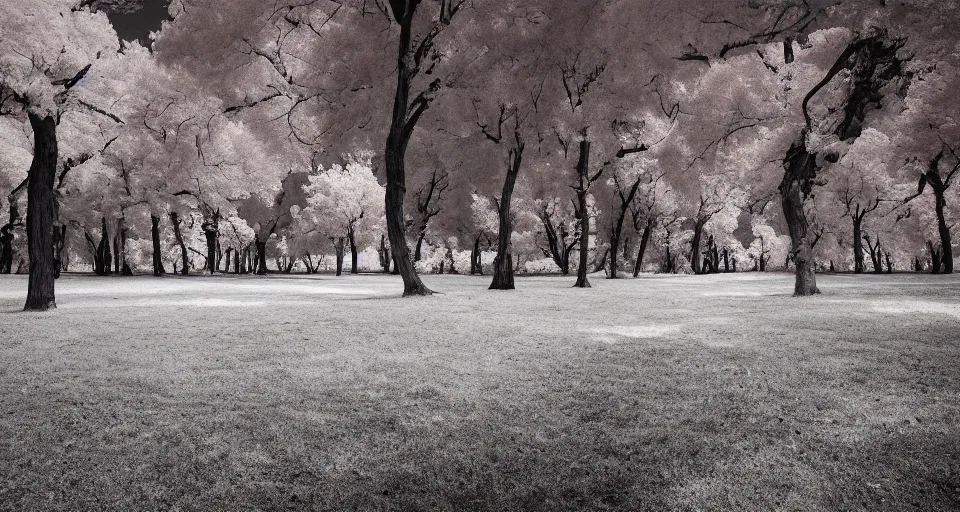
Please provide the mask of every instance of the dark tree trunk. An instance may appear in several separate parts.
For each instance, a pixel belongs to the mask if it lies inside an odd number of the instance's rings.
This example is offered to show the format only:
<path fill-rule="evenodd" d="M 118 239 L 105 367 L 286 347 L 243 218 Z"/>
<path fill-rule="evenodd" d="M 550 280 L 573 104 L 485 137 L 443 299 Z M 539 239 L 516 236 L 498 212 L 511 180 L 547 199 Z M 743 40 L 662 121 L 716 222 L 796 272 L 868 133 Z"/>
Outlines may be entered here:
<path fill-rule="evenodd" d="M 385 148 L 386 174 L 385 210 L 389 239 L 397 272 L 401 275 L 404 285 L 403 296 L 429 295 L 433 292 L 423 284 L 415 269 L 406 240 L 404 216 L 405 174 L 405 153 L 415 125 L 428 103 L 420 103 L 411 116 L 410 109 L 410 86 L 416 71 L 411 53 L 413 16 L 416 3 L 410 2 L 402 8 L 395 9 L 396 20 L 400 27 L 400 37 L 398 45 L 397 70 L 397 81 L 390 129 Z"/>
<path fill-rule="evenodd" d="M 590 142 L 586 140 L 581 140 L 579 146 L 579 159 L 577 168 L 579 180 L 579 187 L 576 192 L 578 201 L 577 207 L 580 226 L 579 253 L 579 264 L 577 272 L 577 280 L 573 287 L 582 288 L 591 288 L 587 275 L 588 271 L 588 262 L 590 223 L 587 200 L 589 181 L 589 164 Z"/>
<path fill-rule="evenodd" d="M 471 267 L 470 271 L 471 275 L 482 274 L 482 271 L 479 267 L 480 249 L 480 243 L 481 237 L 476 235 L 470 257 Z"/>
<path fill-rule="evenodd" d="M 207 249 L 207 268 L 211 275 L 215 273 L 218 267 L 217 253 L 218 237 L 219 233 L 215 225 L 207 224 L 205 222 L 203 229 L 205 237 Z"/>
<path fill-rule="evenodd" d="M 165 271 L 162 260 L 162 253 L 160 235 L 160 229 L 159 225 L 160 221 L 160 217 L 155 215 L 151 215 L 151 232 L 153 252 L 152 256 L 153 270 L 154 276 L 159 277 L 165 275 Z"/>
<path fill-rule="evenodd" d="M 351 274 L 359 274 L 358 257 L 358 248 L 356 243 L 355 236 L 354 227 L 351 225 L 348 232 L 351 256 Z"/>
<path fill-rule="evenodd" d="M 863 217 L 858 214 L 853 216 L 853 241 L 854 263 L 855 261 L 854 272 L 859 275 L 865 271 L 864 254 L 862 243 L 863 236 L 862 231 L 862 223 Z"/>
<path fill-rule="evenodd" d="M 258 236 L 255 240 L 257 254 L 256 255 L 256 275 L 267 275 L 266 252 L 266 247 L 267 243 L 266 240 L 260 240 Z"/>
<path fill-rule="evenodd" d="M 28 117 L 34 133 L 34 154 L 29 173 L 27 212 L 26 222 L 28 243 L 29 267 L 28 291 L 24 311 L 43 311 L 56 308 L 55 287 L 54 231 L 56 222 L 56 198 L 54 192 L 54 186 L 58 157 L 58 147 L 56 129 L 56 122 L 52 116 L 41 117 L 29 112 Z"/>
<path fill-rule="evenodd" d="M 422 258 L 422 248 L 425 238 L 426 231 L 424 226 L 424 228 L 420 230 L 417 239 L 415 246 L 414 258 L 413 261 L 418 263 Z"/>
<path fill-rule="evenodd" d="M 378 249 L 379 260 L 384 273 L 390 273 L 391 269 L 391 264 L 392 260 L 390 248 L 388 246 L 386 242 L 386 235 L 381 235 L 380 245 Z"/>
<path fill-rule="evenodd" d="M 222 272 L 225 274 L 229 273 L 232 260 L 231 255 L 233 251 L 233 247 L 228 247 L 224 252 L 223 259 L 224 263 L 224 267 Z"/>
<path fill-rule="evenodd" d="M 112 259 L 110 247 L 110 239 L 108 227 L 105 217 L 101 217 L 101 236 L 100 241 L 97 247 L 97 257 L 95 257 L 95 273 L 102 276 L 111 275 L 111 261 Z"/>
<path fill-rule="evenodd" d="M 807 151 L 805 143 L 806 133 L 805 130 L 790 148 L 784 161 L 785 173 L 779 188 L 783 210 L 792 242 L 792 256 L 796 266 L 794 296 L 809 296 L 820 293 L 816 283 L 813 251 L 810 238 L 811 232 L 804 208 L 806 199 L 811 193 L 817 170 L 815 156 Z"/>
<path fill-rule="evenodd" d="M 114 273 L 118 275 L 122 275 L 121 266 L 121 260 L 123 256 L 121 246 L 122 230 L 122 218 L 118 220 L 116 230 L 113 237 L 113 257 Z"/>
<path fill-rule="evenodd" d="M 66 270 L 66 248 L 67 226 L 61 224 L 54 231 L 54 252 L 55 274 L 55 278 L 60 278 L 61 272 Z"/>
<path fill-rule="evenodd" d="M 725 247 L 723 250 L 723 252 L 724 272 L 730 272 L 729 251 L 729 249 Z"/>
<path fill-rule="evenodd" d="M 181 221 L 178 213 L 174 211 L 169 214 L 174 231 L 176 241 L 181 251 L 181 266 L 180 271 L 181 275 L 185 276 L 189 275 L 189 267 L 190 269 L 188 252 L 184 241 L 180 227 Z"/>
<path fill-rule="evenodd" d="M 699 218 L 694 225 L 694 233 L 691 242 L 691 248 L 692 252 L 690 261 L 692 270 L 694 274 L 701 274 L 701 254 L 700 249 L 704 224 Z"/>
<path fill-rule="evenodd" d="M 336 276 L 342 276 L 343 265 L 343 261 L 345 250 L 345 241 L 343 237 L 333 240 L 333 244 L 335 249 L 336 259 Z"/>
<path fill-rule="evenodd" d="M 933 243 L 931 241 L 927 241 L 928 250 L 929 250 L 931 258 L 931 273 L 936 274 L 940 274 L 941 272 L 942 261 L 941 256 L 942 253 L 940 249 L 934 247 Z"/>
<path fill-rule="evenodd" d="M 946 222 L 945 215 L 946 200 L 945 197 L 946 188 L 935 189 L 935 207 L 938 224 L 938 229 L 941 245 L 942 274 L 953 274 L 953 259 L 952 242 L 950 230 Z"/>
<path fill-rule="evenodd" d="M 652 224 L 649 220 L 644 227 L 634 267 L 633 277 L 637 277 L 641 271 L 646 249 L 647 247 L 652 229 Z"/>
<path fill-rule="evenodd" d="M 119 246 L 117 250 L 119 254 L 120 268 L 119 272 L 121 276 L 132 276 L 133 274 L 132 270 L 128 263 L 126 256 L 126 246 L 128 235 L 128 231 L 125 224 L 125 221 L 122 217 L 119 222 L 118 229 Z"/>
<path fill-rule="evenodd" d="M 499 220 L 498 251 L 494 260 L 493 279 L 489 289 L 506 290 L 511 290 L 515 288 L 513 271 L 512 242 L 512 223 L 511 208 L 512 196 L 521 165 L 524 148 L 524 143 L 517 133 L 517 146 L 509 151 L 507 172 L 503 186 L 499 208 Z"/>

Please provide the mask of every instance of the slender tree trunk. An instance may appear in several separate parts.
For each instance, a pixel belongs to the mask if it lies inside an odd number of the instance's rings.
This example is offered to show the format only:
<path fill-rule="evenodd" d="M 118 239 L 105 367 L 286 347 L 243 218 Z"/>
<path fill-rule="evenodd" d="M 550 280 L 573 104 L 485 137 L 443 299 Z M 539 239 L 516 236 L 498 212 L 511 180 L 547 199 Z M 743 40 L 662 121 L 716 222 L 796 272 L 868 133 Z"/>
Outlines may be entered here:
<path fill-rule="evenodd" d="M 180 227 L 181 220 L 177 212 L 174 211 L 169 214 L 174 229 L 174 233 L 176 241 L 181 250 L 181 266 L 180 271 L 181 275 L 185 276 L 189 275 L 189 256 L 182 234 Z"/>
<path fill-rule="evenodd" d="M 101 237 L 97 249 L 99 257 L 94 259 L 97 263 L 96 275 L 106 276 L 111 274 L 111 269 L 112 257 L 110 247 L 110 239 L 108 226 L 105 217 L 101 217 Z"/>
<path fill-rule="evenodd" d="M 165 271 L 162 260 L 162 254 L 159 223 L 160 223 L 160 217 L 151 214 L 151 232 L 153 252 L 152 257 L 154 276 L 159 277 L 165 275 Z"/>
<path fill-rule="evenodd" d="M 55 278 L 59 279 L 61 271 L 65 271 L 66 263 L 66 248 L 67 226 L 60 224 L 54 231 L 54 252 L 55 274 Z"/>
<path fill-rule="evenodd" d="M 256 268 L 257 266 L 256 275 L 267 275 L 266 252 L 266 247 L 267 243 L 266 240 L 260 240 L 258 236 L 255 240 L 257 254 L 256 255 Z"/>
<path fill-rule="evenodd" d="M 579 145 L 579 159 L 577 167 L 580 185 L 577 190 L 578 206 L 580 221 L 579 264 L 577 274 L 577 280 L 573 287 L 582 288 L 587 288 L 591 287 L 587 276 L 588 268 L 589 237 L 590 231 L 590 221 L 587 200 L 589 177 L 589 165 L 590 141 L 582 140 Z"/>
<path fill-rule="evenodd" d="M 792 145 L 785 159 L 785 173 L 779 188 L 781 196 L 781 202 L 791 239 L 793 259 L 796 266 L 794 296 L 809 296 L 820 293 L 816 283 L 813 249 L 810 238 L 809 222 L 804 211 L 805 200 L 811 192 L 817 170 L 815 155 L 808 153 L 805 144 L 806 133 L 803 132 L 798 140 Z"/>
<path fill-rule="evenodd" d="M 863 273 L 865 269 L 862 241 L 863 237 L 862 230 L 862 216 L 857 214 L 853 216 L 853 247 L 855 267 L 853 271 L 857 274 Z"/>
<path fill-rule="evenodd" d="M 125 221 L 122 217 L 118 224 L 119 240 L 119 248 L 118 248 L 120 263 L 120 276 L 132 276 L 133 274 L 131 267 L 129 265 L 126 255 L 126 246 L 128 235 L 128 231 L 126 227 Z"/>
<path fill-rule="evenodd" d="M 698 219 L 695 224 L 693 237 L 691 243 L 691 247 L 692 251 L 690 260 L 693 273 L 696 274 L 701 274 L 701 258 L 700 249 L 703 229 L 704 225 L 702 221 Z"/>
<path fill-rule="evenodd" d="M 54 186 L 58 157 L 58 148 L 55 119 L 51 116 L 42 117 L 30 112 L 28 116 L 34 135 L 34 154 L 29 173 L 27 213 L 26 219 L 28 244 L 29 264 L 28 291 L 24 311 L 43 311 L 56 308 L 55 291 L 54 229 L 56 222 L 56 201 Z"/>
<path fill-rule="evenodd" d="M 512 196 L 521 166 L 524 148 L 524 144 L 517 133 L 517 146 L 509 151 L 507 171 L 501 195 L 499 207 L 499 221 L 498 250 L 494 262 L 494 276 L 489 289 L 506 290 L 515 289 L 512 250 L 512 219 L 511 210 Z"/>
<path fill-rule="evenodd" d="M 648 221 L 644 228 L 641 239 L 634 268 L 633 277 L 637 278 L 641 271 L 646 249 L 648 244 L 652 228 L 650 222 Z"/>
<path fill-rule="evenodd" d="M 379 247 L 378 252 L 380 263 L 384 273 L 390 273 L 391 269 L 391 263 L 392 261 L 391 252 L 386 242 L 386 235 L 382 234 Z"/>
<path fill-rule="evenodd" d="M 351 255 L 351 274 L 359 274 L 358 257 L 358 248 L 356 242 L 354 228 L 351 224 L 348 232 Z"/>
<path fill-rule="evenodd" d="M 403 296 L 431 295 L 432 291 L 424 285 L 417 273 L 411 257 L 406 238 L 404 216 L 404 200 L 406 180 L 405 171 L 405 153 L 414 127 L 422 110 L 418 110 L 410 117 L 410 88 L 412 79 L 415 73 L 411 52 L 414 5 L 406 8 L 400 19 L 396 20 L 400 27 L 400 37 L 398 47 L 397 83 L 390 129 L 385 148 L 386 174 L 385 211 L 389 239 L 396 269 L 403 279 L 404 287 Z"/>
<path fill-rule="evenodd" d="M 334 241 L 334 245 L 336 256 L 336 276 L 342 276 L 344 254 L 345 250 L 345 242 L 342 237 Z"/>
<path fill-rule="evenodd" d="M 941 250 L 942 274 L 953 274 L 953 255 L 951 234 L 945 218 L 945 210 L 946 204 L 945 193 L 945 189 L 934 189 L 935 195 L 935 208 L 937 217 L 939 234 L 941 245 Z"/>

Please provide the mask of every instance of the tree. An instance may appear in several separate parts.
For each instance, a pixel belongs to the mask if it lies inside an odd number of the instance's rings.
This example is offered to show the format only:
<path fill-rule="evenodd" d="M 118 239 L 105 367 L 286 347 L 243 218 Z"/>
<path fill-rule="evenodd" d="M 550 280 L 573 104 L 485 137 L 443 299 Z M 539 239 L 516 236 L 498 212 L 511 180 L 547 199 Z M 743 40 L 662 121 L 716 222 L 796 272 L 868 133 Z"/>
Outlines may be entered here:
<path fill-rule="evenodd" d="M 54 189 L 57 168 L 60 161 L 57 133 L 58 122 L 66 110 L 80 108 L 111 116 L 106 110 L 95 105 L 95 100 L 77 92 L 83 88 L 83 81 L 97 60 L 117 54 L 118 40 L 105 15 L 92 13 L 86 9 L 75 9 L 79 2 L 58 0 L 34 5 L 8 1 L 3 4 L 5 36 L 0 42 L 0 83 L 21 109 L 18 115 L 27 118 L 33 131 L 33 160 L 28 174 L 26 219 L 30 267 L 30 276 L 25 310 L 42 311 L 56 307 L 54 284 L 56 265 L 54 252 L 57 211 Z M 51 37 L 39 37 L 47 33 Z"/>
<path fill-rule="evenodd" d="M 372 244 L 375 233 L 374 229 L 383 216 L 383 205 L 381 199 L 383 191 L 372 171 L 369 160 L 351 160 L 346 166 L 336 165 L 328 169 L 320 169 L 319 172 L 309 177 L 309 184 L 304 189 L 307 195 L 307 207 L 302 214 L 312 220 L 316 229 L 330 237 L 339 253 L 337 257 L 342 257 L 345 240 L 349 245 L 351 256 L 351 273 L 359 273 L 358 254 L 360 249 Z"/>

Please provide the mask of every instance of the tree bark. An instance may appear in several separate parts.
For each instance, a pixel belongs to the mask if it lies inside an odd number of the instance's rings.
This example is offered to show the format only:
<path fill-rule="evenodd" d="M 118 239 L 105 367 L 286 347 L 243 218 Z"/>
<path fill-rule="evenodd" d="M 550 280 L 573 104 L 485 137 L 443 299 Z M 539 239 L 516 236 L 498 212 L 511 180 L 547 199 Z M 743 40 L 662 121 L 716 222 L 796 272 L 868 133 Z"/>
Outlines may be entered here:
<path fill-rule="evenodd" d="M 181 275 L 185 276 L 189 275 L 189 258 L 188 253 L 182 234 L 180 227 L 181 220 L 177 212 L 174 211 L 169 214 L 174 231 L 176 241 L 181 250 L 181 266 L 180 271 Z"/>
<path fill-rule="evenodd" d="M 941 270 L 943 274 L 953 274 L 953 259 L 952 242 L 950 230 L 946 222 L 945 215 L 946 200 L 945 197 L 946 188 L 936 189 L 934 189 L 935 197 L 935 207 L 938 225 L 938 230 L 941 243 L 941 261 L 942 263 Z"/>
<path fill-rule="evenodd" d="M 515 289 L 512 252 L 512 223 L 511 208 L 512 196 L 517 178 L 521 167 L 524 145 L 518 134 L 517 139 L 517 146 L 509 151 L 507 172 L 502 190 L 499 208 L 499 219 L 498 250 L 494 262 L 493 279 L 489 289 L 506 290 Z"/>
<path fill-rule="evenodd" d="M 34 154 L 29 173 L 27 215 L 26 219 L 28 244 L 29 264 L 28 291 L 24 311 L 44 311 L 56 308 L 55 293 L 55 284 L 54 231 L 56 222 L 56 199 L 54 193 L 54 186 L 58 157 L 58 146 L 55 119 L 51 116 L 42 117 L 31 112 L 27 115 L 34 133 Z"/>
<path fill-rule="evenodd" d="M 817 170 L 815 156 L 806 150 L 805 142 L 806 134 L 805 129 L 788 151 L 784 162 L 785 172 L 780 186 L 781 202 L 791 239 L 793 260 L 796 264 L 794 296 L 809 296 L 821 293 L 816 284 L 813 252 L 810 236 L 811 232 L 804 208 L 806 199 L 811 193 Z"/>
<path fill-rule="evenodd" d="M 352 224 L 349 228 L 348 235 L 350 247 L 351 255 L 351 274 L 359 274 L 358 257 L 358 248 L 356 242 L 354 228 Z"/>
<path fill-rule="evenodd" d="M 692 251 L 691 256 L 691 267 L 694 274 L 701 274 L 701 259 L 700 248 L 704 224 L 701 220 L 698 219 L 695 224 L 693 237 L 691 243 L 691 247 Z"/>
<path fill-rule="evenodd" d="M 644 257 L 652 229 L 651 222 L 648 221 L 644 228 L 641 239 L 634 268 L 633 277 L 637 278 L 641 271 Z"/>
<path fill-rule="evenodd" d="M 591 288 L 587 275 L 588 265 L 590 222 L 587 201 L 589 178 L 589 164 L 590 142 L 586 140 L 581 140 L 579 146 L 579 159 L 577 168 L 580 186 L 577 190 L 578 207 L 580 224 L 579 257 L 579 264 L 577 272 L 577 280 L 573 287 L 582 288 Z"/>
<path fill-rule="evenodd" d="M 335 249 L 336 257 L 336 276 L 342 276 L 343 265 L 343 261 L 345 249 L 345 242 L 343 237 L 333 240 L 333 244 Z"/>
<path fill-rule="evenodd" d="M 424 285 L 416 271 L 406 239 L 404 216 L 404 199 L 406 182 L 405 169 L 405 154 L 414 127 L 426 104 L 419 105 L 413 116 L 410 116 L 410 90 L 412 79 L 416 73 L 415 66 L 411 53 L 413 17 L 416 3 L 394 11 L 399 14 L 396 20 L 400 27 L 397 63 L 397 81 L 390 130 L 387 138 L 385 152 L 386 172 L 385 211 L 389 239 L 396 269 L 401 276 L 404 284 L 403 296 L 431 295 L 432 291 Z"/>
<path fill-rule="evenodd" d="M 162 260 L 162 254 L 159 223 L 160 223 L 160 217 L 151 214 L 151 234 L 153 251 L 152 258 L 154 276 L 159 277 L 165 275 L 165 271 Z"/>
<path fill-rule="evenodd" d="M 266 247 L 267 243 L 266 240 L 260 240 L 258 236 L 255 240 L 257 254 L 256 255 L 256 275 L 267 275 L 266 252 Z"/>
<path fill-rule="evenodd" d="M 858 214 L 853 215 L 853 247 L 855 266 L 854 270 L 855 274 L 860 274 L 864 272 L 865 268 L 862 241 L 863 236 L 862 231 L 862 222 L 863 218 Z"/>

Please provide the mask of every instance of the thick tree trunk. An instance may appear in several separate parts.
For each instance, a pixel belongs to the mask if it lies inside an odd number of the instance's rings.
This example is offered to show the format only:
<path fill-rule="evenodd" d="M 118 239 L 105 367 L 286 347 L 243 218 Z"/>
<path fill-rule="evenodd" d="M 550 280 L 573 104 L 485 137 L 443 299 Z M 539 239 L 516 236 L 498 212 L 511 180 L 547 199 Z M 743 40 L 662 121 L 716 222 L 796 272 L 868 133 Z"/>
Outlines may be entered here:
<path fill-rule="evenodd" d="M 182 234 L 180 227 L 180 218 L 177 212 L 174 211 L 169 213 L 174 232 L 176 241 L 181 251 L 181 266 L 180 271 L 181 275 L 185 276 L 189 275 L 189 256 Z"/>
<path fill-rule="evenodd" d="M 865 270 L 864 258 L 862 242 L 863 237 L 862 230 L 862 217 L 858 214 L 853 216 L 853 241 L 854 263 L 855 263 L 854 270 L 855 274 L 862 274 Z"/>
<path fill-rule="evenodd" d="M 159 225 L 160 221 L 160 217 L 155 215 L 151 215 L 151 223 L 152 253 L 153 272 L 154 276 L 159 277 L 165 275 L 165 271 L 162 260 L 162 253 L 160 235 L 160 229 Z"/>
<path fill-rule="evenodd" d="M 781 202 L 792 243 L 792 255 L 796 266 L 794 296 L 809 296 L 820 293 L 816 283 L 814 255 L 810 238 L 811 232 L 804 208 L 805 200 L 811 192 L 817 169 L 815 156 L 806 151 L 805 131 L 791 147 L 784 161 L 785 173 L 779 188 L 781 196 Z"/>
<path fill-rule="evenodd" d="M 641 239 L 634 268 L 633 277 L 637 278 L 641 271 L 645 253 L 649 240 L 652 228 L 651 223 L 648 221 L 644 228 Z"/>
<path fill-rule="evenodd" d="M 942 274 L 953 274 L 953 255 L 951 234 L 945 218 L 945 210 L 946 204 L 945 193 L 946 189 L 934 189 L 935 195 L 935 207 L 938 224 L 938 229 L 941 245 Z"/>
<path fill-rule="evenodd" d="M 58 157 L 58 147 L 56 129 L 56 122 L 52 116 L 41 117 L 29 112 L 28 117 L 34 133 L 34 154 L 29 173 L 27 212 L 26 222 L 28 243 L 29 267 L 28 291 L 24 311 L 43 311 L 56 308 L 55 289 L 54 231 L 56 222 L 56 202 L 54 186 Z"/>
<path fill-rule="evenodd" d="M 580 186 L 577 190 L 578 205 L 580 225 L 579 258 L 579 264 L 577 272 L 577 280 L 573 287 L 582 288 L 591 288 L 587 275 L 588 271 L 588 262 L 590 222 L 587 200 L 589 180 L 589 165 L 590 141 L 582 140 L 579 145 L 579 159 L 577 168 Z"/>

